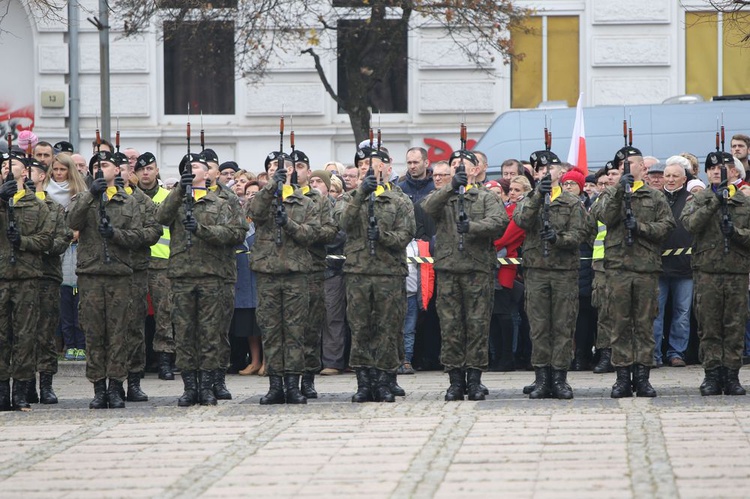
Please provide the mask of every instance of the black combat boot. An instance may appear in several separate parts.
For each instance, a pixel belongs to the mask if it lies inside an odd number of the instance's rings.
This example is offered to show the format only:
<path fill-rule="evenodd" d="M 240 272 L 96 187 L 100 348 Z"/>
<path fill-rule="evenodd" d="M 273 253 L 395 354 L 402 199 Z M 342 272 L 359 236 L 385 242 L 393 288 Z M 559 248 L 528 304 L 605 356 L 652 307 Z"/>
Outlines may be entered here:
<path fill-rule="evenodd" d="M 11 410 L 11 400 L 10 379 L 0 381 L 0 411 L 4 412 Z"/>
<path fill-rule="evenodd" d="M 536 378 L 531 384 L 527 385 L 524 386 L 522 392 L 526 395 L 530 394 L 531 392 L 535 390 L 536 386 Z"/>
<path fill-rule="evenodd" d="M 158 375 L 159 379 L 164 380 L 174 380 L 175 378 L 172 368 L 171 354 L 166 352 L 160 352 L 159 355 Z"/>
<path fill-rule="evenodd" d="M 148 397 L 142 390 L 140 385 L 141 375 L 140 371 L 135 373 L 129 373 L 127 379 L 128 383 L 127 394 L 126 400 L 132 402 L 144 402 L 148 401 Z"/>
<path fill-rule="evenodd" d="M 567 382 L 567 371 L 554 369 L 552 371 L 552 381 L 551 388 L 553 397 L 559 399 L 570 399 L 574 398 L 572 389 Z"/>
<path fill-rule="evenodd" d="M 625 367 L 617 367 L 616 370 L 617 376 L 616 381 L 611 390 L 611 398 L 617 398 L 632 397 L 633 395 L 631 379 L 631 370 L 629 365 Z"/>
<path fill-rule="evenodd" d="M 232 396 L 226 385 L 226 370 L 221 368 L 214 371 L 214 393 L 217 400 L 231 400 Z"/>
<path fill-rule="evenodd" d="M 468 369 L 466 368 L 461 371 L 463 371 L 464 381 L 464 395 L 468 395 L 469 391 L 468 390 Z M 488 395 L 489 394 L 489 390 L 485 385 L 480 382 L 479 384 L 479 388 L 484 395 Z"/>
<path fill-rule="evenodd" d="M 468 399 L 474 401 L 481 400 L 485 400 L 485 395 L 481 381 L 482 371 L 478 369 L 468 368 L 467 371 L 467 385 Z"/>
<path fill-rule="evenodd" d="M 611 359 L 612 352 L 611 348 L 604 348 L 599 350 L 600 357 L 598 362 L 593 368 L 593 373 L 600 374 L 613 372 L 616 370 L 612 364 Z"/>
<path fill-rule="evenodd" d="M 390 403 L 395 401 L 395 397 L 391 391 L 389 387 L 390 383 L 389 382 L 390 380 L 388 374 L 384 371 L 376 369 L 377 378 L 377 386 L 374 397 L 375 401 L 380 402 L 388 402 Z"/>
<path fill-rule="evenodd" d="M 122 396 L 123 390 L 123 382 L 121 381 L 110 378 L 107 392 L 108 404 L 110 409 L 120 409 L 125 408 L 125 402 Z"/>
<path fill-rule="evenodd" d="M 28 387 L 27 402 L 30 403 L 39 403 L 40 399 L 39 400 L 39 395 L 36 389 L 36 376 L 28 383 Z"/>
<path fill-rule="evenodd" d="M 397 380 L 397 374 L 394 372 L 386 372 L 389 380 L 388 387 L 392 394 L 396 396 L 404 397 L 406 394 L 404 389 L 398 385 Z"/>
<path fill-rule="evenodd" d="M 448 371 L 450 383 L 450 385 L 445 394 L 445 401 L 457 401 L 464 400 L 464 388 L 465 380 L 463 371 L 457 367 Z"/>
<path fill-rule="evenodd" d="M 14 410 L 26 410 L 30 409 L 30 405 L 28 399 L 29 384 L 35 383 L 32 381 L 19 381 L 14 379 L 12 387 L 12 405 Z"/>
<path fill-rule="evenodd" d="M 199 399 L 197 375 L 197 371 L 182 371 L 181 375 L 184 386 L 184 392 L 178 400 L 178 407 L 189 407 L 199 403 Z"/>
<path fill-rule="evenodd" d="M 284 404 L 286 401 L 283 386 L 282 377 L 278 375 L 269 375 L 269 390 L 267 394 L 260 399 L 260 404 L 265 405 Z"/>
<path fill-rule="evenodd" d="M 58 399 L 52 387 L 53 375 L 52 373 L 41 372 L 39 376 L 40 394 L 40 400 L 42 404 L 58 404 Z"/>
<path fill-rule="evenodd" d="M 370 387 L 371 381 L 369 377 L 369 372 L 367 368 L 355 368 L 357 383 L 357 392 L 352 396 L 351 401 L 354 403 L 365 403 L 363 402 L 373 401 L 373 395 Z"/>
<path fill-rule="evenodd" d="M 198 374 L 199 388 L 199 400 L 201 405 L 208 406 L 213 406 L 217 405 L 217 399 L 214 392 L 214 386 L 215 382 L 214 375 L 215 371 L 207 370 L 200 370 Z"/>
<path fill-rule="evenodd" d="M 702 396 L 714 396 L 722 394 L 722 386 L 720 368 L 716 368 L 712 369 L 705 369 L 704 379 L 700 387 L 700 392 Z"/>
<path fill-rule="evenodd" d="M 94 382 L 94 389 L 95 395 L 89 405 L 90 409 L 108 409 L 108 400 L 107 393 L 106 378 L 98 381 Z"/>
<path fill-rule="evenodd" d="M 306 398 L 310 399 L 314 399 L 318 398 L 318 394 L 315 388 L 314 381 L 315 377 L 314 373 L 303 373 L 301 380 L 301 392 Z"/>
<path fill-rule="evenodd" d="M 286 394 L 286 404 L 307 404 L 307 398 L 301 393 L 299 388 L 300 384 L 300 374 L 284 374 L 284 386 Z"/>
<path fill-rule="evenodd" d="M 634 364 L 633 379 L 633 383 L 637 397 L 656 397 L 657 395 L 649 380 L 650 372 L 650 367 L 640 364 Z"/>
<path fill-rule="evenodd" d="M 725 372 L 724 377 L 723 390 L 725 395 L 736 396 L 746 395 L 746 391 L 739 381 L 739 369 L 731 369 L 724 367 L 720 368 Z"/>
<path fill-rule="evenodd" d="M 529 399 L 541 399 L 548 398 L 552 395 L 551 388 L 551 376 L 550 371 L 551 369 L 548 365 L 543 367 L 535 367 L 535 376 L 534 389 L 529 394 Z"/>

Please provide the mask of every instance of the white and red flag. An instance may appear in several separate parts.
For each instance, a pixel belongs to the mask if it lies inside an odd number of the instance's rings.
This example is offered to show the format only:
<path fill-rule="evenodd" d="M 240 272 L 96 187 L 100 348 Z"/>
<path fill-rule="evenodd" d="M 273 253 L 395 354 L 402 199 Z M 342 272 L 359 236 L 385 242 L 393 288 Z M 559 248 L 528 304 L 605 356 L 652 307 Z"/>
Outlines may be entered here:
<path fill-rule="evenodd" d="M 584 176 L 588 175 L 586 144 L 584 122 L 582 102 L 583 97 L 583 93 L 580 93 L 576 109 L 576 115 L 567 162 L 573 165 L 583 172 Z"/>

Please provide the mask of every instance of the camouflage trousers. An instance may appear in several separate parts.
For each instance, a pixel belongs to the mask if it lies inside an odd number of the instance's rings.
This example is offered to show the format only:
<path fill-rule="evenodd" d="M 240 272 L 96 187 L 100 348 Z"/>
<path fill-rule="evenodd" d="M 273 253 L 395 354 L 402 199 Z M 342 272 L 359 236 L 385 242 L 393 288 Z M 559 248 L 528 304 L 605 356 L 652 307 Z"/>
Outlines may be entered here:
<path fill-rule="evenodd" d="M 128 373 L 139 373 L 145 370 L 146 355 L 145 334 L 145 320 L 148 310 L 147 296 L 148 284 L 148 277 L 149 271 L 145 270 L 142 270 L 133 272 L 130 309 L 128 311 L 128 320 L 126 344 L 126 351 L 128 359 Z"/>
<path fill-rule="evenodd" d="M 0 381 L 5 381 L 12 377 L 14 380 L 27 381 L 35 378 L 35 349 L 36 335 L 35 331 L 39 315 L 39 309 L 38 280 L 31 279 L 27 280 L 0 280 Z"/>
<path fill-rule="evenodd" d="M 107 378 L 124 381 L 128 373 L 128 360 L 126 344 L 127 340 L 128 314 L 130 308 L 131 276 L 100 276 L 82 275 L 78 277 L 79 299 L 79 320 L 86 339 L 86 354 L 87 358 L 86 375 L 89 381 L 94 382 Z"/>
<path fill-rule="evenodd" d="M 155 330 L 153 341 L 153 348 L 155 352 L 175 353 L 175 342 L 174 333 L 171 316 L 172 305 L 171 300 L 171 288 L 166 269 L 148 269 L 148 290 L 151 300 L 152 307 L 154 312 Z M 143 317 L 145 320 L 145 313 Z"/>
<path fill-rule="evenodd" d="M 219 353 L 222 360 L 221 368 L 225 369 L 229 367 L 230 363 L 231 348 L 229 339 L 231 323 L 235 308 L 235 282 L 225 282 L 223 293 L 223 302 L 225 310 L 222 316 L 223 321 L 219 329 L 222 334 L 222 340 L 220 344 L 220 349 Z"/>
<path fill-rule="evenodd" d="M 398 353 L 398 343 L 403 342 L 402 331 L 406 307 L 405 279 L 401 276 L 368 275 L 358 274 L 345 274 L 345 285 L 347 301 L 347 318 L 351 331 L 351 344 L 350 365 L 355 368 L 359 367 L 376 368 L 384 371 L 395 372 L 402 363 Z"/>
<path fill-rule="evenodd" d="M 221 355 L 223 336 L 219 326 L 224 320 L 223 316 L 226 312 L 226 307 L 222 300 L 225 284 L 222 278 L 187 278 L 171 280 L 172 320 L 175 332 L 176 365 L 181 371 L 216 370 L 223 366 L 223 359 Z"/>
<path fill-rule="evenodd" d="M 321 352 L 322 332 L 325 325 L 326 318 L 325 299 L 323 286 L 324 282 L 323 272 L 315 272 L 308 275 L 309 289 L 309 312 L 305 327 L 304 340 L 304 371 L 308 373 L 316 373 L 320 371 L 321 367 Z"/>
<path fill-rule="evenodd" d="M 441 331 L 441 345 L 440 360 L 446 371 L 457 368 L 469 368 L 486 370 L 488 365 L 488 344 L 490 323 L 494 298 L 493 287 L 493 276 L 485 272 L 457 273 L 438 270 L 436 275 L 437 287 L 436 305 Z"/>
<path fill-rule="evenodd" d="M 592 306 L 598 310 L 596 349 L 611 348 L 612 320 L 611 314 L 608 310 L 609 300 L 607 299 L 606 280 L 606 274 L 602 271 L 595 271 L 592 286 Z"/>
<path fill-rule="evenodd" d="M 256 272 L 258 299 L 256 317 L 262 332 L 262 340 L 268 375 L 302 374 L 304 367 L 304 342 L 305 324 L 308 319 L 309 299 L 308 276 L 302 273 L 278 274 L 271 274 Z"/>
<path fill-rule="evenodd" d="M 39 318 L 36 329 L 37 334 L 35 359 L 37 372 L 56 374 L 58 370 L 58 355 L 55 336 L 60 317 L 60 302 L 61 284 L 53 279 L 41 278 L 39 282 Z"/>
<path fill-rule="evenodd" d="M 579 306 L 578 270 L 569 270 L 526 269 L 525 274 L 525 308 L 529 321 L 532 346 L 531 364 L 536 367 L 550 366 L 557 370 L 568 370 L 572 357 L 572 346 Z"/>
<path fill-rule="evenodd" d="M 694 308 L 697 320 L 700 340 L 700 359 L 705 369 L 712 369 L 723 366 L 732 369 L 740 369 L 742 365 L 742 358 L 744 347 L 745 326 L 747 317 L 748 293 L 744 291 L 748 285 L 748 274 L 722 274 L 693 271 L 694 291 Z"/>
<path fill-rule="evenodd" d="M 608 302 L 607 309 L 613 325 L 611 341 L 613 366 L 626 367 L 633 364 L 652 365 L 655 342 L 653 334 L 653 324 L 658 312 L 658 273 L 640 273 L 621 270 L 606 270 L 607 278 Z"/>

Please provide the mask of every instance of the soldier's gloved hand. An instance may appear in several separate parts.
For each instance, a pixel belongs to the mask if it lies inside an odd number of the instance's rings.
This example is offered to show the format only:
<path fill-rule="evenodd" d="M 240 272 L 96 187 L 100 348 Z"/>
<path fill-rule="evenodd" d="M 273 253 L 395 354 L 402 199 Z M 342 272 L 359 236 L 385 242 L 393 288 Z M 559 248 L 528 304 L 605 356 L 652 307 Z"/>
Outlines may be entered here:
<path fill-rule="evenodd" d="M 375 241 L 379 240 L 380 234 L 379 228 L 376 224 L 375 226 L 368 226 L 367 231 L 367 239 L 371 241 Z"/>
<path fill-rule="evenodd" d="M 540 230 L 540 236 L 542 241 L 546 241 L 550 243 L 550 244 L 554 244 L 557 240 L 557 236 L 556 231 L 552 228 L 548 228 Z"/>
<path fill-rule="evenodd" d="M 24 187 L 26 191 L 35 193 L 36 191 L 36 187 L 34 183 L 31 179 L 27 179 L 24 183 Z"/>
<path fill-rule="evenodd" d="M 631 187 L 631 189 L 634 184 L 634 178 L 632 174 L 623 174 L 620 179 L 619 182 L 623 189 L 627 189 L 627 185 Z"/>
<path fill-rule="evenodd" d="M 452 189 L 457 191 L 461 186 L 465 187 L 468 183 L 468 177 L 465 171 L 459 171 L 454 174 L 451 181 L 451 185 Z"/>
<path fill-rule="evenodd" d="M 198 226 L 198 222 L 197 221 L 194 217 L 190 217 L 183 220 L 183 224 L 186 230 L 194 234 L 197 230 Z"/>
<path fill-rule="evenodd" d="M 549 176 L 545 176 L 539 183 L 538 187 L 539 193 L 543 195 L 550 194 L 552 191 L 552 182 Z"/>
<path fill-rule="evenodd" d="M 0 198 L 7 202 L 18 192 L 17 183 L 13 180 L 4 182 L 0 188 Z"/>
<path fill-rule="evenodd" d="M 462 220 L 458 220 L 456 224 L 457 226 L 457 232 L 461 234 L 465 234 L 469 233 L 470 227 L 470 222 L 467 218 Z"/>
<path fill-rule="evenodd" d="M 277 226 L 281 226 L 282 227 L 287 225 L 288 221 L 288 216 L 285 210 L 280 210 L 282 211 L 277 211 L 275 215 L 275 222 Z"/>
<path fill-rule="evenodd" d="M 21 241 L 21 237 L 20 233 L 17 228 L 8 228 L 6 232 L 7 237 L 11 244 L 16 248 L 20 247 Z"/>
<path fill-rule="evenodd" d="M 92 183 L 89 189 L 92 195 L 99 196 L 105 192 L 107 188 L 107 181 L 103 178 L 96 178 Z"/>
<path fill-rule="evenodd" d="M 722 234 L 726 237 L 732 237 L 735 231 L 734 225 L 732 221 L 728 219 L 723 221 L 722 221 L 720 225 Z"/>
<path fill-rule="evenodd" d="M 635 234 L 638 232 L 638 227 L 636 218 L 633 216 L 627 216 L 624 221 L 624 224 L 625 228 L 631 231 Z"/>
<path fill-rule="evenodd" d="M 360 186 L 362 193 L 366 196 L 373 192 L 377 189 L 377 181 L 375 175 L 366 175 L 362 182 Z"/>
<path fill-rule="evenodd" d="M 286 183 L 287 176 L 287 172 L 285 168 L 280 168 L 276 169 L 278 170 L 274 173 L 273 180 L 274 184 L 282 183 Z"/>
<path fill-rule="evenodd" d="M 119 175 L 115 177 L 114 182 L 115 186 L 124 189 L 125 185 L 125 182 L 121 175 Z"/>
<path fill-rule="evenodd" d="M 180 182 L 180 184 L 184 192 L 186 188 L 192 186 L 193 179 L 195 178 L 195 175 L 190 172 L 186 172 L 181 175 Z"/>
<path fill-rule="evenodd" d="M 98 225 L 98 230 L 101 236 L 105 239 L 109 239 L 113 238 L 114 234 L 114 227 L 109 223 L 103 221 Z"/>
<path fill-rule="evenodd" d="M 724 180 L 718 185 L 714 192 L 716 197 L 721 201 L 723 200 L 724 192 L 728 187 L 728 180 Z"/>

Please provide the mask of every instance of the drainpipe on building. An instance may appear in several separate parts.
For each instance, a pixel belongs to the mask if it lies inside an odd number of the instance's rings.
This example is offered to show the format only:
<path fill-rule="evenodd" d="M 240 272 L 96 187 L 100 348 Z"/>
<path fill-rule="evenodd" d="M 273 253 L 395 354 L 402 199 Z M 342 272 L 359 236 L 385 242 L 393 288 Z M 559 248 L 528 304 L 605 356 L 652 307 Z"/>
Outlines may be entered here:
<path fill-rule="evenodd" d="M 69 140 L 73 146 L 75 151 L 79 152 L 80 136 L 80 123 L 79 119 L 80 111 L 80 94 L 79 71 L 79 8 L 77 0 L 68 2 L 68 42 L 69 66 Z"/>

